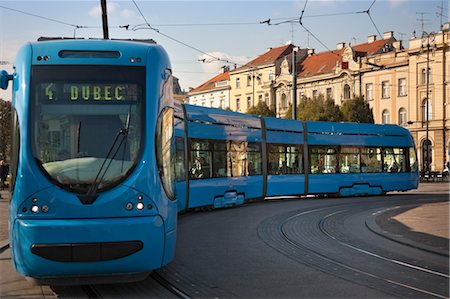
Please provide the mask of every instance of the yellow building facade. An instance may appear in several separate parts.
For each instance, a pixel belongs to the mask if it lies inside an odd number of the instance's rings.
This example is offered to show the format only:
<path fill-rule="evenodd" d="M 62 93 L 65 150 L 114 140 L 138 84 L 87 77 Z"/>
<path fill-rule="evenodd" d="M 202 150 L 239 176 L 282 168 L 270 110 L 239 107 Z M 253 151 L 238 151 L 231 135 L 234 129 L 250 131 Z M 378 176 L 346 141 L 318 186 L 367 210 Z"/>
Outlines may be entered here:
<path fill-rule="evenodd" d="M 450 160 L 450 125 L 449 86 L 450 64 L 449 40 L 450 34 L 447 23 L 443 31 L 436 33 L 410 39 L 408 47 L 402 50 L 389 52 L 371 56 L 364 61 L 366 66 L 361 69 L 362 86 L 365 98 L 373 109 L 375 123 L 387 123 L 400 125 L 410 130 L 415 141 L 421 170 L 426 170 L 427 158 L 426 140 L 428 135 L 430 147 L 429 170 L 441 172 Z"/>

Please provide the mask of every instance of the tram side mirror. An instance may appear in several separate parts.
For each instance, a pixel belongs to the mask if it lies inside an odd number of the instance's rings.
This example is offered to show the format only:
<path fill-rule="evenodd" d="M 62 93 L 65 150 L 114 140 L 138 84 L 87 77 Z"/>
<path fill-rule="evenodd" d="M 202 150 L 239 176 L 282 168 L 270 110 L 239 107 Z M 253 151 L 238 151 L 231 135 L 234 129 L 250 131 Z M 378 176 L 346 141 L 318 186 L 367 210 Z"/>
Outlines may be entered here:
<path fill-rule="evenodd" d="M 2 70 L 0 73 L 0 88 L 4 90 L 6 90 L 8 86 L 8 82 L 13 79 L 13 75 L 9 75 L 6 71 Z"/>

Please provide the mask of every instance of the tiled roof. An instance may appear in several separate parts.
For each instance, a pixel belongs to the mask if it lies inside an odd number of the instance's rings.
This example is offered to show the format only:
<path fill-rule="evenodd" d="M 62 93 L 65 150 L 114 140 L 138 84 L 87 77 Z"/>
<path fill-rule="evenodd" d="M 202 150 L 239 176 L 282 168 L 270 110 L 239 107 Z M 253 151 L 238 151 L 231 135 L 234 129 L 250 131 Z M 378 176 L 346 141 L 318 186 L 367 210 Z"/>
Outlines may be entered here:
<path fill-rule="evenodd" d="M 210 90 L 216 88 L 216 83 L 218 82 L 225 81 L 225 80 L 229 81 L 230 77 L 229 72 L 223 72 L 207 81 L 196 88 L 190 91 L 190 93 L 192 93 Z"/>
<path fill-rule="evenodd" d="M 342 62 L 342 55 L 345 49 L 345 48 L 342 49 L 329 51 L 316 54 L 307 57 L 297 65 L 297 71 L 299 77 L 304 78 L 333 72 L 338 62 Z M 369 43 L 365 43 L 351 46 L 355 53 L 355 57 L 362 57 L 379 53 L 381 53 L 383 48 L 386 44 L 391 44 L 396 40 L 393 38 L 383 40 L 377 40 L 373 42 Z"/>
<path fill-rule="evenodd" d="M 292 50 L 294 46 L 291 44 L 287 45 L 286 45 L 271 49 L 239 68 L 246 68 L 254 66 L 258 66 L 272 63 L 276 62 L 276 60 L 292 52 Z"/>

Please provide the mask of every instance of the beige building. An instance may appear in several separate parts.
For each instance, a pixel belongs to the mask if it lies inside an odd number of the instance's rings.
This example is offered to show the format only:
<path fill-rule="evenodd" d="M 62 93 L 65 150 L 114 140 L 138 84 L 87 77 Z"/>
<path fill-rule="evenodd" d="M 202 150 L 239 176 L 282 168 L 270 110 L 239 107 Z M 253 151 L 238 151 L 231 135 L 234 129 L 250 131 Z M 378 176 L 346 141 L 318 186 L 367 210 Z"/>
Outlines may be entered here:
<path fill-rule="evenodd" d="M 275 109 L 277 102 L 283 100 L 276 97 L 274 85 L 276 77 L 281 73 L 281 65 L 286 57 L 291 57 L 292 51 L 295 46 L 291 44 L 284 46 L 268 49 L 267 52 L 259 56 L 245 65 L 234 70 L 230 71 L 230 83 L 231 87 L 230 96 L 230 106 L 231 110 L 241 112 L 246 112 L 250 107 L 254 106 L 260 101 L 264 101 L 270 108 Z M 297 52 L 297 59 L 301 59 L 306 56 L 306 50 L 301 50 Z"/>
<path fill-rule="evenodd" d="M 220 108 L 224 109 L 230 107 L 230 78 L 229 71 L 226 67 L 223 73 L 219 74 L 202 84 L 196 88 L 189 91 L 187 96 L 184 101 L 189 104 L 200 106 L 209 107 Z"/>
<path fill-rule="evenodd" d="M 448 22 L 444 27 L 444 31 L 423 37 L 414 37 L 409 40 L 409 45 L 407 49 L 391 51 L 367 57 L 362 63 L 367 66 L 361 69 L 362 77 L 363 93 L 373 110 L 375 123 L 383 123 L 398 124 L 410 130 L 415 141 L 418 154 L 420 169 L 425 169 L 426 157 L 427 153 L 425 145 L 427 133 L 430 144 L 430 171 L 442 171 L 449 160 L 450 143 L 449 128 L 450 124 L 449 92 L 449 76 L 450 62 Z M 427 89 L 429 97 L 427 101 Z"/>
<path fill-rule="evenodd" d="M 361 74 L 361 70 L 365 67 L 362 62 L 365 57 L 387 52 L 394 51 L 396 46 L 400 47 L 393 36 L 393 32 L 386 32 L 382 40 L 377 40 L 375 36 L 369 36 L 366 43 L 355 45 L 347 45 L 344 43 L 338 43 L 335 50 L 317 53 L 312 50 L 308 50 L 308 56 L 297 65 L 298 75 L 297 86 L 298 98 L 306 97 L 313 98 L 321 94 L 334 100 L 336 104 L 340 105 L 346 100 L 362 95 Z"/>

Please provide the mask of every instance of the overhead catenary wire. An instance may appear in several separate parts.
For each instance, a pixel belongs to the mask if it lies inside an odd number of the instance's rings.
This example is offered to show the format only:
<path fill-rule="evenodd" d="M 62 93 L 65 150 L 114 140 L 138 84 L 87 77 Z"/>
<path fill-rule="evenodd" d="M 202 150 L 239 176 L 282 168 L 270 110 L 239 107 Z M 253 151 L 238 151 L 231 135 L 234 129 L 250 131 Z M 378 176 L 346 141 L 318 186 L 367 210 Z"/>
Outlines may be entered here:
<path fill-rule="evenodd" d="M 13 11 L 17 13 L 18 13 L 30 16 L 48 21 L 56 23 L 74 28 L 73 35 L 74 39 L 76 36 L 76 30 L 79 29 L 87 29 L 98 28 L 102 28 L 102 26 L 88 26 L 84 25 L 74 24 L 56 19 L 44 16 L 43 16 L 28 12 L 1 5 L 0 4 L 0 8 L 3 9 Z M 117 26 L 110 26 L 110 28 L 126 28 L 130 26 L 128 25 L 121 25 Z"/>
<path fill-rule="evenodd" d="M 133 27 L 132 30 L 134 31 L 142 29 L 148 29 L 152 30 L 161 35 L 173 41 L 191 49 L 207 56 L 211 58 L 216 61 L 220 61 L 231 64 L 240 65 L 242 65 L 241 64 L 217 57 L 208 53 L 207 52 L 186 43 L 170 36 L 162 32 L 158 29 L 151 26 L 147 19 L 137 4 L 135 0 L 132 0 L 135 6 L 139 13 L 145 21 L 145 25 L 138 25 Z"/>

